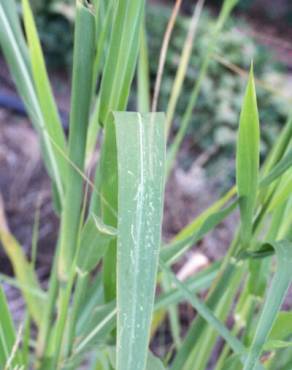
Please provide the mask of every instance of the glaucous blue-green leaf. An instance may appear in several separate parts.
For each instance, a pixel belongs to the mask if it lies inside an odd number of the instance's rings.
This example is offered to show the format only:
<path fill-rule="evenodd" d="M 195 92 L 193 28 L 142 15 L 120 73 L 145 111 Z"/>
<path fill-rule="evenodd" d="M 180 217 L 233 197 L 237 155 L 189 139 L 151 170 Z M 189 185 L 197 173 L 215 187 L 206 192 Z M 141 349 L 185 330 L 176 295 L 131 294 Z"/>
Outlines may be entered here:
<path fill-rule="evenodd" d="M 159 253 L 161 238 L 161 230 L 165 172 L 165 130 L 164 126 L 165 118 L 164 114 L 114 113 L 117 142 L 118 164 L 118 226 L 117 249 L 117 306 L 118 310 L 117 333 L 117 370 L 145 370 L 147 358 L 151 322 L 154 300 Z"/>
<path fill-rule="evenodd" d="M 146 367 L 145 370 L 165 370 L 165 368 L 160 360 L 160 359 L 153 355 L 151 351 L 148 351 Z M 116 350 L 113 346 L 112 348 L 108 348 L 108 354 L 111 364 L 114 369 L 116 368 Z"/>

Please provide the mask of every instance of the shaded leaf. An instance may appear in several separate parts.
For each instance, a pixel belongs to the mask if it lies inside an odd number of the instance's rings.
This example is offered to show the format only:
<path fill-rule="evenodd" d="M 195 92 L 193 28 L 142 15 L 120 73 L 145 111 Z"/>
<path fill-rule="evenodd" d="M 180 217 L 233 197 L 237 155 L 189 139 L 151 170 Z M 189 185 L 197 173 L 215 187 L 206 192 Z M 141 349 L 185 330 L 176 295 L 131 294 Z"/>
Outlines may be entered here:
<path fill-rule="evenodd" d="M 116 230 L 110 226 L 104 225 L 102 221 L 93 214 L 92 214 L 87 221 L 82 230 L 81 234 L 81 238 L 77 260 L 77 268 L 83 273 L 88 273 L 97 266 L 98 262 L 99 262 L 106 252 L 108 247 L 111 240 L 116 237 Z"/>

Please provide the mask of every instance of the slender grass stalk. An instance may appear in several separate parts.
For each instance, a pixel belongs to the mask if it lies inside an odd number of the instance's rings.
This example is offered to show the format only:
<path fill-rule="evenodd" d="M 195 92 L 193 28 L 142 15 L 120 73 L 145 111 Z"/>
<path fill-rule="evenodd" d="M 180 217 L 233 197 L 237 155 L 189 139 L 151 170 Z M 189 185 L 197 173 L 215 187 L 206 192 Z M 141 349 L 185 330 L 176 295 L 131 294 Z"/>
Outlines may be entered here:
<path fill-rule="evenodd" d="M 58 147 L 65 151 L 66 149 L 66 141 L 58 111 L 53 95 L 46 69 L 45 63 L 32 12 L 28 0 L 22 0 L 23 14 L 25 29 L 28 41 L 33 81 L 35 85 L 41 111 L 42 111 L 48 135 L 53 138 Z M 55 157 L 61 174 L 63 187 L 64 183 L 63 175 L 66 167 L 66 163 L 64 159 L 57 150 L 53 148 Z"/>
<path fill-rule="evenodd" d="M 54 313 L 55 305 L 57 297 L 59 285 L 57 274 L 58 252 L 56 252 L 54 258 L 49 282 L 48 295 L 41 326 L 38 335 L 36 349 L 36 356 L 40 365 L 42 361 L 43 361 L 45 357 L 50 357 L 50 349 L 48 345 L 50 338 L 51 333 L 50 332 L 52 325 Z M 60 249 L 57 245 L 57 251 Z"/>
<path fill-rule="evenodd" d="M 200 16 L 202 12 L 205 0 L 201 0 L 197 2 L 194 10 L 193 15 L 190 21 L 190 24 L 188 32 L 183 48 L 181 57 L 171 93 L 168 104 L 166 117 L 166 126 L 167 136 L 169 136 L 169 132 L 176 108 L 177 104 L 183 85 L 184 80 L 187 70 L 192 51 Z"/>
<path fill-rule="evenodd" d="M 147 36 L 145 26 L 145 19 L 144 23 L 141 29 L 141 40 L 139 60 L 138 69 L 138 111 L 141 113 L 148 113 L 150 110 L 150 79 L 149 64 L 149 60 L 147 40 Z"/>
<path fill-rule="evenodd" d="M 172 280 L 184 293 L 188 298 L 188 299 L 194 307 L 204 319 L 210 323 L 223 337 L 229 344 L 235 353 L 241 354 L 245 352 L 245 349 L 241 342 L 230 334 L 229 330 L 216 319 L 206 305 L 201 302 L 197 297 L 190 293 L 188 289 L 176 278 L 174 274 L 170 272 L 169 268 L 161 262 L 160 266 L 168 275 Z"/>
<path fill-rule="evenodd" d="M 202 84 L 207 73 L 211 57 L 213 52 L 219 35 L 231 12 L 236 5 L 239 0 L 224 0 L 219 16 L 209 43 L 206 52 L 202 65 L 200 69 L 198 77 L 191 95 L 180 125 L 179 129 L 168 151 L 167 160 L 167 176 L 169 175 L 173 165 L 174 160 L 187 131 L 189 123 L 191 119 L 194 108 L 195 108 Z"/>
<path fill-rule="evenodd" d="M 33 270 L 24 253 L 21 246 L 11 233 L 8 227 L 6 219 L 4 213 L 4 207 L 1 196 L 0 199 L 0 240 L 2 245 L 12 264 L 15 275 L 17 279 L 24 287 L 28 287 L 28 289 L 23 289 L 22 292 L 29 310 L 36 324 L 39 326 L 41 325 L 42 317 L 43 303 L 36 299 L 36 297 L 30 292 L 30 288 L 36 291 L 41 291 L 41 289 L 36 275 L 34 270 Z"/>
<path fill-rule="evenodd" d="M 5 0 L 1 0 L 1 3 L 5 12 L 10 25 L 14 34 L 14 36 L 18 45 L 23 59 L 25 64 L 29 69 L 29 54 L 26 45 L 25 39 L 21 27 L 17 13 L 17 5 L 15 1 L 10 1 L 8 4 Z"/>
<path fill-rule="evenodd" d="M 256 362 L 260 355 L 269 333 L 276 318 L 277 313 L 280 309 L 282 303 L 286 293 L 292 281 L 291 270 L 292 254 L 291 243 L 283 240 L 282 242 L 274 243 L 273 246 L 275 248 L 277 257 L 278 265 L 277 271 L 274 278 L 267 297 L 257 328 L 253 341 L 250 348 L 249 353 L 244 366 L 244 370 L 254 370 Z"/>
<path fill-rule="evenodd" d="M 100 109 L 100 96 L 99 92 L 96 97 L 96 85 L 95 83 L 98 79 L 98 75 L 102 72 L 101 67 L 106 55 L 106 43 L 109 37 L 112 25 L 112 20 L 114 9 L 114 0 L 112 0 L 108 3 L 106 11 L 104 15 L 104 19 L 101 19 L 101 9 L 96 4 L 96 17 L 97 39 L 97 48 L 95 58 L 93 76 L 93 84 L 92 88 L 93 90 L 92 94 L 94 99 L 94 109 L 91 115 L 89 127 L 87 135 L 87 146 L 86 150 L 87 158 L 90 158 L 94 149 L 98 135 L 100 127 L 99 117 Z"/>
<path fill-rule="evenodd" d="M 140 32 L 144 11 L 145 0 L 138 0 L 134 1 L 128 0 L 118 0 L 115 8 L 115 12 L 109 50 L 101 84 L 100 95 L 100 122 L 104 125 L 108 119 L 108 115 L 113 111 L 118 110 L 124 110 L 126 107 L 129 91 L 134 74 L 138 54 L 139 46 Z"/>
<path fill-rule="evenodd" d="M 0 287 L 0 311 L 1 315 L 0 330 L 0 364 L 3 369 L 7 361 L 8 361 L 10 353 L 11 353 L 16 339 L 16 334 L 13 322 L 10 313 L 5 295 L 3 291 L 2 287 Z M 11 364 L 12 366 L 21 365 L 21 359 L 20 355 L 17 350 L 17 352 Z"/>
<path fill-rule="evenodd" d="M 33 228 L 32 233 L 31 252 L 31 263 L 32 269 L 35 269 L 36 265 L 37 256 L 38 244 L 39 235 L 40 221 L 40 206 L 41 208 L 40 201 L 40 197 L 37 203 L 35 214 Z"/>
<path fill-rule="evenodd" d="M 180 331 L 179 314 L 179 313 L 177 305 L 171 305 L 173 306 L 169 306 L 167 310 L 169 318 L 170 324 L 170 328 L 172 337 L 173 339 L 175 349 L 179 349 L 181 345 Z M 163 276 L 162 274 L 162 288 L 166 291 L 170 290 L 171 288 L 171 282 L 169 278 L 169 277 L 164 274 Z"/>
<path fill-rule="evenodd" d="M 170 40 L 175 24 L 178 15 L 182 4 L 182 0 L 176 0 L 174 5 L 173 10 L 166 29 L 164 36 L 160 54 L 156 80 L 155 84 L 153 97 L 151 111 L 156 113 L 158 106 L 158 102 L 161 85 L 163 74 L 166 58 L 167 53 Z"/>
<path fill-rule="evenodd" d="M 83 171 L 85 158 L 86 142 L 90 108 L 95 44 L 95 18 L 93 13 L 88 7 L 78 0 L 77 6 L 73 65 L 73 74 L 69 138 L 68 155 L 71 160 L 80 171 Z M 58 265 L 59 277 L 62 281 L 66 281 L 69 275 L 76 250 L 77 233 L 80 220 L 80 213 L 81 209 L 83 181 L 79 174 L 70 165 L 67 166 L 66 187 L 66 191 L 62 213 L 61 224 L 59 261 Z"/>
<path fill-rule="evenodd" d="M 31 366 L 30 361 L 30 340 L 32 332 L 31 331 L 31 323 L 32 325 L 30 314 L 28 313 L 27 312 L 24 319 L 24 323 L 23 325 L 24 329 L 23 330 L 22 347 L 23 365 L 25 369 L 30 367 Z"/>
<path fill-rule="evenodd" d="M 75 279 L 75 271 L 73 270 L 66 284 L 60 286 L 59 301 L 59 306 L 58 315 L 55 327 L 55 329 L 51 338 L 51 343 L 53 350 L 53 356 L 51 359 L 49 367 L 50 370 L 56 369 L 57 370 L 61 369 L 63 360 L 62 356 L 65 349 L 64 343 L 64 339 L 68 313 L 69 309 L 71 294 L 73 286 Z"/>
<path fill-rule="evenodd" d="M 68 333 L 68 347 L 67 352 L 69 357 L 72 353 L 72 350 L 74 341 L 76 334 L 76 325 L 79 315 L 80 308 L 82 307 L 82 302 L 85 296 L 86 289 L 89 284 L 89 274 L 84 274 L 80 275 L 77 275 L 76 284 L 74 294 L 74 298 L 70 314 L 70 321 Z"/>

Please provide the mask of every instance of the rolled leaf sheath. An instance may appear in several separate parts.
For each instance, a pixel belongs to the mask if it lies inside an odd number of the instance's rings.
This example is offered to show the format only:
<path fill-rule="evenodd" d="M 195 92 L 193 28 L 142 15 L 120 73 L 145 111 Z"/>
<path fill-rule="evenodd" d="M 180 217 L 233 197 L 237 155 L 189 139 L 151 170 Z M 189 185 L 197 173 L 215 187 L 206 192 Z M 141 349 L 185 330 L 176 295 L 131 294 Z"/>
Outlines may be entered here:
<path fill-rule="evenodd" d="M 68 157 L 72 163 L 68 163 L 66 181 L 66 191 L 61 222 L 61 234 L 60 255 L 58 268 L 59 272 L 59 276 L 61 280 L 66 280 L 70 270 L 76 249 L 77 240 L 80 218 L 80 213 L 83 194 L 83 183 L 82 178 L 74 166 L 83 171 L 84 166 L 86 141 L 89 118 L 91 98 L 94 57 L 96 30 L 95 29 L 96 25 L 94 16 L 90 9 L 80 1 L 77 1 L 76 23 L 74 41 L 73 75 L 71 105 Z"/>

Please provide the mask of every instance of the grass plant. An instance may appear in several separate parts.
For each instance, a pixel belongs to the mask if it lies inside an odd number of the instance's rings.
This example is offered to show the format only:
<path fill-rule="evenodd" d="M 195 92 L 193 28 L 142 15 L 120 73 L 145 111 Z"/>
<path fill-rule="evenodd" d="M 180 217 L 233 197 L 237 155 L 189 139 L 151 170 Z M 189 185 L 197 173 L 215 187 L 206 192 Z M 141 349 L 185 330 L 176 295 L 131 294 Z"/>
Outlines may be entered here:
<path fill-rule="evenodd" d="M 44 162 L 51 180 L 55 209 L 61 222 L 48 287 L 43 289 L 35 272 L 38 216 L 34 230 L 31 261 L 10 231 L 5 218 L 3 203 L 0 208 L 0 241 L 14 269 L 14 279 L 1 275 L 1 281 L 16 287 L 21 291 L 26 305 L 23 321 L 16 329 L 3 289 L 0 287 L 0 368 L 53 370 L 85 368 L 91 370 L 206 370 L 218 341 L 222 339 L 222 349 L 214 369 L 251 370 L 257 369 L 278 370 L 291 369 L 291 312 L 282 312 L 282 305 L 291 281 L 292 250 L 291 217 L 291 118 L 287 123 L 265 162 L 260 167 L 260 132 L 255 81 L 252 65 L 239 119 L 236 159 L 236 185 L 179 232 L 171 242 L 165 245 L 161 238 L 165 184 L 195 108 L 217 38 L 237 1 L 224 0 L 196 83 L 177 134 L 167 146 L 168 137 L 190 57 L 204 1 L 199 1 L 194 9 L 166 114 L 156 112 L 166 52 L 181 2 L 177 0 L 163 43 L 152 104 L 150 100 L 149 66 L 144 15 L 145 0 L 76 0 L 76 7 L 70 122 L 68 139 L 64 134 L 46 68 L 43 54 L 29 0 L 22 0 L 24 34 L 14 0 L 0 0 L 0 44 L 18 91 L 24 102 L 31 121 L 40 138 Z M 240 223 L 234 226 L 234 238 L 225 256 L 186 281 L 179 281 L 171 268 L 189 249 L 198 245 L 203 238 L 236 210 L 240 212 Z M 168 312 L 171 318 L 171 326 L 176 352 L 159 360 L 149 349 L 150 340 Z M 185 300 L 198 312 L 185 337 L 181 337 L 178 313 L 179 304 Z M 99 132 L 102 136 L 102 144 L 93 182 L 87 175 L 87 159 L 92 155 Z M 136 72 L 138 85 L 137 112 L 127 112 L 128 97 Z M 230 313 L 237 319 L 232 327 L 226 325 Z M 155 294 L 158 285 L 164 287 L 160 293 Z M 202 299 L 200 292 L 207 290 L 207 295 Z"/>

